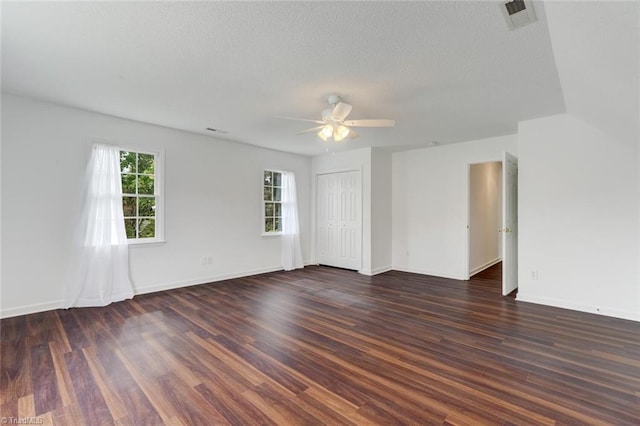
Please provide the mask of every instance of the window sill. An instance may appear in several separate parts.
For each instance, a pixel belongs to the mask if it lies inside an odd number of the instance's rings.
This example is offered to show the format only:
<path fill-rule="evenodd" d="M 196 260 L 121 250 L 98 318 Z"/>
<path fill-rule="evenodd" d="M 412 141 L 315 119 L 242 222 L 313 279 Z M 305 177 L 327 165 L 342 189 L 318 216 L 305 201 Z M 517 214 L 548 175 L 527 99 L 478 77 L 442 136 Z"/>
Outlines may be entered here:
<path fill-rule="evenodd" d="M 162 246 L 166 244 L 167 242 L 166 240 L 158 239 L 152 239 L 148 240 L 128 240 L 128 245 L 131 247 L 147 247 Z"/>
<path fill-rule="evenodd" d="M 281 232 L 268 232 L 270 233 L 263 232 L 261 235 L 261 237 L 274 237 L 283 235 L 283 233 Z"/>

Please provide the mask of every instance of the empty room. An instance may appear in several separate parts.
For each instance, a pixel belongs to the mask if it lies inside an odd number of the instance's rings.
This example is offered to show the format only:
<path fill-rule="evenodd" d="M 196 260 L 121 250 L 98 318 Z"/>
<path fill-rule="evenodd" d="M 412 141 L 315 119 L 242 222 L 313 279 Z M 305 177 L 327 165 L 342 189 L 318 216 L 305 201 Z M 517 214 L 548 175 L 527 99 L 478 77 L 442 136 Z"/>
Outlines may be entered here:
<path fill-rule="evenodd" d="M 339 1 L 1 2 L 0 261 L 0 422 L 4 424 L 89 425 L 638 425 L 640 419 L 640 3 L 636 1 Z"/>

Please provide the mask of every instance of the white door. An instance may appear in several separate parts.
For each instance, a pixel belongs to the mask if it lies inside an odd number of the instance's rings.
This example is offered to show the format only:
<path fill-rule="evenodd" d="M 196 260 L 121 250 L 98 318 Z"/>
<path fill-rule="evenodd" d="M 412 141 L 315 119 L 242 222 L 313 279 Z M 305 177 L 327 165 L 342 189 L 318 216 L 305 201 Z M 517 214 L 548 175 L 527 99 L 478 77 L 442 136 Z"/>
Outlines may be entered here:
<path fill-rule="evenodd" d="M 502 243 L 503 251 L 502 294 L 506 295 L 510 293 L 518 287 L 518 264 L 517 266 L 518 232 L 517 196 L 518 190 L 518 162 L 516 157 L 504 151 L 503 156 L 503 220 L 501 232 L 502 232 Z"/>
<path fill-rule="evenodd" d="M 336 224 L 336 201 L 337 193 L 335 176 L 326 174 L 317 176 L 317 213 L 316 217 L 317 225 L 317 257 L 318 263 L 325 264 L 333 264 L 335 260 L 331 249 L 334 245 Z"/>
<path fill-rule="evenodd" d="M 352 171 L 338 173 L 319 175 L 317 181 L 317 249 L 318 263 L 333 266 L 356 270 L 361 269 L 361 187 L 359 171 Z"/>

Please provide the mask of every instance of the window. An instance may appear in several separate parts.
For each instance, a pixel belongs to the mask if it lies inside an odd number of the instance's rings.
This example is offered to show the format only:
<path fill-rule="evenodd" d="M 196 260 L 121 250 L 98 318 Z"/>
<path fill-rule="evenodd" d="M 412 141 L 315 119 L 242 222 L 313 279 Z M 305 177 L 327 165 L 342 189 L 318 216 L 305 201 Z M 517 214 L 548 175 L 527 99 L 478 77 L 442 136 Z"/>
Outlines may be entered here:
<path fill-rule="evenodd" d="M 123 198 L 122 199 L 126 234 L 129 242 L 153 242 L 161 239 L 161 213 L 158 208 L 160 195 L 159 180 L 159 154 L 138 152 L 127 150 L 120 150 L 120 162 Z"/>
<path fill-rule="evenodd" d="M 266 234 L 274 234 L 282 232 L 282 172 L 264 170 L 263 185 L 263 209 L 264 225 L 263 232 Z"/>

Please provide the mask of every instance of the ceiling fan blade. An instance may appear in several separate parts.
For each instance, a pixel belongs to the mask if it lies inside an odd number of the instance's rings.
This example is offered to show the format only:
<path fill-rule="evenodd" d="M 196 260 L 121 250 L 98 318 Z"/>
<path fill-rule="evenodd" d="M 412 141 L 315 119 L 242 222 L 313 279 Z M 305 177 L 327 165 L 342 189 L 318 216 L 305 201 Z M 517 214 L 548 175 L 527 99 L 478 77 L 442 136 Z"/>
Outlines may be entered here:
<path fill-rule="evenodd" d="M 381 119 L 362 119 L 360 120 L 354 120 L 344 121 L 344 125 L 355 127 L 393 127 L 395 124 L 395 120 Z"/>
<path fill-rule="evenodd" d="M 341 122 L 348 116 L 352 109 L 352 106 L 343 102 L 339 102 L 334 107 L 332 112 L 332 116 L 336 121 Z"/>
<path fill-rule="evenodd" d="M 322 121 L 309 119 L 301 118 L 290 117 L 282 116 L 276 116 L 276 118 L 291 120 L 302 121 L 311 122 L 320 124 L 324 124 L 326 122 Z"/>
<path fill-rule="evenodd" d="M 297 133 L 297 135 L 303 134 L 306 133 L 315 132 L 319 131 L 326 126 L 324 126 L 323 124 L 323 126 L 319 126 L 307 129 L 304 130 Z"/>

